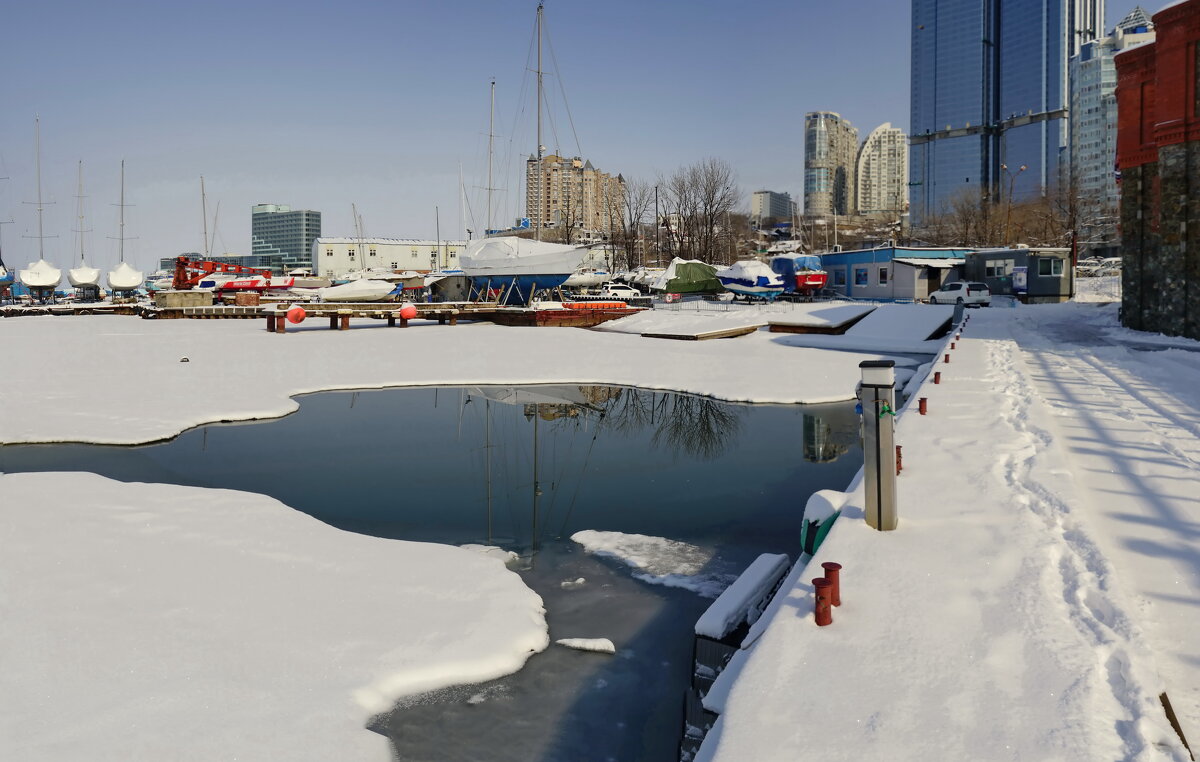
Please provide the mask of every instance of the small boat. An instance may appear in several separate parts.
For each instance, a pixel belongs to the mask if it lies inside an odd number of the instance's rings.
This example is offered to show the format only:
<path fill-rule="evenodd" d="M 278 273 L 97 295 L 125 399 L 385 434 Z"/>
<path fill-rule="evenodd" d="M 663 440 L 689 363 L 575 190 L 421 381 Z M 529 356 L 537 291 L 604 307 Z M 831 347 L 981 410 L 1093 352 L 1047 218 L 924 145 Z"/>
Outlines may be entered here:
<path fill-rule="evenodd" d="M 288 290 L 296 287 L 295 278 L 289 277 L 272 277 L 250 274 L 224 273 L 215 273 L 199 281 L 196 290 L 210 290 L 215 292 L 238 291 L 253 291 Z"/>
<path fill-rule="evenodd" d="M 736 295 L 751 298 L 760 298 L 771 302 L 785 290 L 784 279 L 765 264 L 757 260 L 737 261 L 734 265 L 716 271 L 715 275 L 725 289 Z"/>
<path fill-rule="evenodd" d="M 61 280 L 61 271 L 44 260 L 43 245 L 43 207 L 41 187 L 40 148 L 40 118 L 35 118 L 36 144 L 37 184 L 38 202 L 37 200 L 39 259 L 36 263 L 30 263 L 27 268 L 19 271 L 17 275 L 20 282 L 32 292 L 32 296 L 43 302 L 53 298 L 54 292 Z"/>
<path fill-rule="evenodd" d="M 653 290 L 676 294 L 691 293 L 718 293 L 722 291 L 722 283 L 715 277 L 716 267 L 698 260 L 686 260 L 676 257 L 649 287 Z"/>
<path fill-rule="evenodd" d="M 330 278 L 319 276 L 308 268 L 297 268 L 288 272 L 287 275 L 294 280 L 294 287 L 299 288 L 318 288 L 329 287 L 333 284 Z"/>
<path fill-rule="evenodd" d="M 589 288 L 599 286 L 613 279 L 612 275 L 606 270 L 590 267 L 580 267 L 567 278 L 562 285 L 565 288 Z"/>
<path fill-rule="evenodd" d="M 388 300 L 401 290 L 401 286 L 387 281 L 367 279 L 360 279 L 341 285 L 315 289 L 315 292 L 323 302 L 376 302 Z"/>
<path fill-rule="evenodd" d="M 78 206 L 77 210 L 80 227 L 76 231 L 79 235 L 79 266 L 68 269 L 68 281 L 75 289 L 84 289 L 87 296 L 94 298 L 98 296 L 101 273 L 97 268 L 89 267 L 86 263 L 84 252 L 84 233 L 89 232 L 84 228 L 82 168 L 82 160 L 78 166 Z"/>
<path fill-rule="evenodd" d="M 784 278 L 785 291 L 789 293 L 793 292 L 810 298 L 826 286 L 829 274 L 823 269 L 819 255 L 783 254 L 771 258 L 770 268 Z"/>
<path fill-rule="evenodd" d="M 119 219 L 119 263 L 116 269 L 108 273 L 107 280 L 110 290 L 114 292 L 131 292 L 136 290 L 142 286 L 145 280 L 143 272 L 137 270 L 125 262 L 123 254 L 124 246 L 124 209 L 126 205 L 124 201 L 124 159 L 121 163 L 120 201 L 118 205 L 120 210 Z"/>
<path fill-rule="evenodd" d="M 501 302 L 507 304 L 528 304 L 537 290 L 557 288 L 562 285 L 576 270 L 589 251 L 586 247 L 549 243 L 510 236 L 473 240 L 460 257 L 460 263 L 477 294 L 499 293 Z"/>
<path fill-rule="evenodd" d="M 61 280 L 61 270 L 42 259 L 30 264 L 18 272 L 18 278 L 22 284 L 31 289 L 52 289 L 57 288 Z"/>

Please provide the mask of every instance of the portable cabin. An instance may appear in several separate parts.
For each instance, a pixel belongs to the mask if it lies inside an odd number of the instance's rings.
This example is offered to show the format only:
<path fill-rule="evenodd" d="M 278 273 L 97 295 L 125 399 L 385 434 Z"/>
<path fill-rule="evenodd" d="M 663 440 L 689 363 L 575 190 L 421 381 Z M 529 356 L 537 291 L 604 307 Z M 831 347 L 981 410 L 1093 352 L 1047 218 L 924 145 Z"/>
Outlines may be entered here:
<path fill-rule="evenodd" d="M 821 260 L 828 275 L 828 288 L 841 295 L 850 298 L 886 301 L 921 301 L 945 283 L 962 279 L 962 268 L 970 249 L 915 247 L 903 247 L 888 245 L 874 248 L 821 253 Z"/>
<path fill-rule="evenodd" d="M 968 255 L 964 271 L 966 280 L 985 282 L 994 295 L 1012 296 L 1025 303 L 1054 303 L 1068 301 L 1074 294 L 1074 274 L 1070 248 L 1037 248 L 1020 246 L 1008 248 L 984 249 Z"/>

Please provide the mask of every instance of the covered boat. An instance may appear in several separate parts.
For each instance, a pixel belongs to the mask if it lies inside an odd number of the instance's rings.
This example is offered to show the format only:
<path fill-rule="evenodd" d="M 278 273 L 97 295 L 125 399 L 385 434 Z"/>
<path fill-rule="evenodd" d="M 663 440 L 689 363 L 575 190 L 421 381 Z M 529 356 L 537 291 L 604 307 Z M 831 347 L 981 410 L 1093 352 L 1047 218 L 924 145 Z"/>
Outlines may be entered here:
<path fill-rule="evenodd" d="M 720 293 L 724 288 L 715 275 L 716 267 L 697 260 L 686 260 L 675 257 L 666 269 L 650 286 L 654 290 L 677 294 L 694 293 Z"/>
<path fill-rule="evenodd" d="M 68 269 L 68 280 L 71 285 L 76 288 L 82 288 L 99 287 L 101 274 L 99 270 L 82 263 L 79 267 Z"/>
<path fill-rule="evenodd" d="M 828 273 L 823 269 L 819 255 L 788 254 L 771 257 L 770 268 L 783 277 L 785 291 L 810 297 L 827 285 Z"/>
<path fill-rule="evenodd" d="M 528 304 L 536 290 L 558 288 L 573 274 L 588 253 L 587 247 L 557 244 L 506 236 L 471 241 L 460 258 L 460 265 L 471 281 L 476 294 L 486 296 L 496 292 L 503 304 Z"/>
<path fill-rule="evenodd" d="M 341 285 L 315 289 L 322 301 L 331 302 L 374 302 L 383 301 L 401 290 L 400 286 L 386 281 L 367 279 L 360 279 Z"/>
<path fill-rule="evenodd" d="M 716 271 L 715 275 L 725 289 L 736 295 L 772 301 L 784 291 L 784 279 L 764 263 L 757 260 L 742 260 L 729 267 Z"/>
<path fill-rule="evenodd" d="M 31 289 L 50 289 L 57 288 L 61 280 L 61 270 L 42 259 L 34 263 L 30 263 L 26 268 L 19 271 L 18 276 L 21 283 Z"/>
<path fill-rule="evenodd" d="M 143 273 L 122 260 L 116 268 L 108 273 L 107 278 L 109 289 L 115 292 L 124 292 L 133 291 L 141 287 L 145 279 Z"/>

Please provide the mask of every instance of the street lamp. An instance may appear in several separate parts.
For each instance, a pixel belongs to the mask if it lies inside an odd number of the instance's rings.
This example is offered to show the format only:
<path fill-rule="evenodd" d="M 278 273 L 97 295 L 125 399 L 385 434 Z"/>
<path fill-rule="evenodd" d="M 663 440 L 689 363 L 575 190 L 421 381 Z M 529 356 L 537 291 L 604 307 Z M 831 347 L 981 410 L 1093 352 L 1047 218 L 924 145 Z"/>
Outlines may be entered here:
<path fill-rule="evenodd" d="M 999 167 L 1008 175 L 1009 181 L 1008 194 L 1006 206 L 1006 220 L 1004 232 L 1004 243 L 1006 247 L 1009 245 L 1009 234 L 1011 219 L 1011 205 L 1014 185 L 1016 177 L 1028 168 L 1027 165 L 1021 165 L 1015 174 L 1009 170 L 1007 165 L 1003 163 Z"/>

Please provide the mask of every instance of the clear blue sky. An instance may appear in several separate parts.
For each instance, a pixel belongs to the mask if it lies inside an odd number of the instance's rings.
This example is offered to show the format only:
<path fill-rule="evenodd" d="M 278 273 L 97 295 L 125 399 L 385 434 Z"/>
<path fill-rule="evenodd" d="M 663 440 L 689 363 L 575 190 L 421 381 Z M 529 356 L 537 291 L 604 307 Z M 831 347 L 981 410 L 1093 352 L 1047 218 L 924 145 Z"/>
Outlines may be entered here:
<path fill-rule="evenodd" d="M 199 177 L 205 176 L 210 221 L 220 203 L 216 251 L 249 253 L 250 205 L 276 203 L 322 211 L 325 235 L 353 235 L 351 204 L 356 204 L 368 236 L 433 237 L 438 206 L 443 237 L 461 237 L 460 165 L 478 231 L 483 226 L 489 79 L 497 79 L 495 184 L 511 190 L 497 196 L 498 224 L 519 213 L 522 162 L 534 148 L 530 63 L 535 0 L 433 2 L 148 2 L 41 2 L 5 3 L 0 36 L 0 174 L 0 214 L 6 262 L 17 266 L 36 258 L 36 232 L 34 168 L 34 115 L 42 119 L 43 195 L 50 202 L 45 217 L 47 259 L 68 265 L 76 240 L 76 161 L 84 160 L 86 247 L 97 265 L 115 264 L 119 161 L 126 159 L 127 234 L 126 257 L 140 266 L 202 246 Z M 903 0 L 866 0 L 850 3 L 809 0 L 762 0 L 758 3 L 546 0 L 546 70 L 556 61 L 575 128 L 572 134 L 556 77 L 545 80 L 551 103 L 544 141 L 549 149 L 581 154 L 605 171 L 648 180 L 709 156 L 724 159 L 734 167 L 748 207 L 752 189 L 801 192 L 804 112 L 837 110 L 865 134 L 884 121 L 908 129 L 909 4 Z"/>

